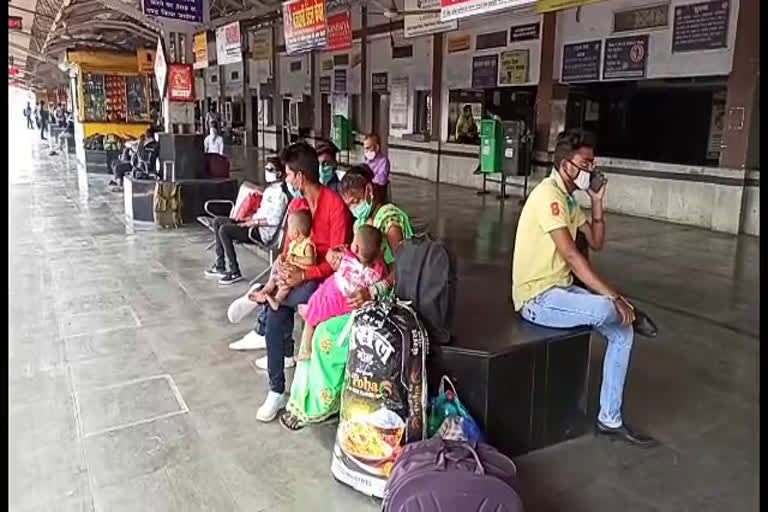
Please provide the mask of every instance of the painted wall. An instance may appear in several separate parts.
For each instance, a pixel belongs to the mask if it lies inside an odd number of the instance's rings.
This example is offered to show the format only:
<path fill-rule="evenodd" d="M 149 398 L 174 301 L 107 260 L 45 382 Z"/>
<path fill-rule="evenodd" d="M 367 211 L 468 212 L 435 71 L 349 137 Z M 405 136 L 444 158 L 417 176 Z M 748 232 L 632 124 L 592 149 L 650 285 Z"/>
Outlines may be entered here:
<path fill-rule="evenodd" d="M 741 232 L 756 236 L 760 236 L 760 201 L 759 178 L 759 172 L 755 171 L 747 172 L 747 184 L 744 191 L 744 203 L 742 209 L 742 221 Z"/>
<path fill-rule="evenodd" d="M 573 8 L 561 11 L 557 14 L 557 38 L 553 65 L 554 77 L 558 79 L 561 75 L 563 45 L 573 43 L 622 36 L 649 34 L 647 78 L 665 78 L 716 75 L 727 75 L 731 70 L 738 11 L 739 0 L 730 0 L 731 10 L 729 20 L 728 45 L 725 49 L 696 52 L 671 53 L 674 10 L 676 6 L 702 2 L 699 0 L 671 0 L 669 8 L 669 23 L 667 29 L 659 29 L 613 34 L 613 13 L 628 8 L 649 6 L 660 3 L 647 0 L 613 0 L 581 6 L 579 20 L 577 20 L 577 9 Z"/>

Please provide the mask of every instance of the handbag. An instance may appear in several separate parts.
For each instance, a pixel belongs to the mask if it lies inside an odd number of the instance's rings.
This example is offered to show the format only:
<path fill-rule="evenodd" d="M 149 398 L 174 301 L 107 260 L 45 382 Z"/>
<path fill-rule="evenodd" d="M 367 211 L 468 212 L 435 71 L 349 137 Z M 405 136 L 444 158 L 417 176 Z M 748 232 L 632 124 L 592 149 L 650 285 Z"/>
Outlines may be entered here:
<path fill-rule="evenodd" d="M 482 431 L 460 400 L 453 384 L 448 376 L 444 375 L 441 379 L 438 394 L 430 400 L 430 405 L 428 417 L 428 434 L 430 438 L 437 434 L 444 439 L 462 441 L 483 441 Z"/>

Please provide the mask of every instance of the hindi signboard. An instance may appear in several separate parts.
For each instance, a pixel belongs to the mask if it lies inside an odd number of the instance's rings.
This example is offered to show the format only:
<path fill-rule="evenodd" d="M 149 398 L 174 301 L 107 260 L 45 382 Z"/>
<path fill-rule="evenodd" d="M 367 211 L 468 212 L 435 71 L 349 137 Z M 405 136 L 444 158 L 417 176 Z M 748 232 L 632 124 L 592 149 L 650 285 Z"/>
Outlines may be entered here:
<path fill-rule="evenodd" d="M 372 73 L 372 92 L 374 92 L 382 94 L 386 94 L 388 91 L 388 72 L 380 72 L 378 73 Z"/>
<path fill-rule="evenodd" d="M 455 20 L 444 22 L 440 20 L 440 12 L 426 12 L 422 14 L 409 14 L 404 16 L 404 37 L 409 38 L 442 32 L 457 29 L 458 22 Z M 409 12 L 426 11 L 439 11 L 441 7 L 441 0 L 405 0 L 405 10 Z"/>
<path fill-rule="evenodd" d="M 498 54 L 473 57 L 471 79 L 472 89 L 493 88 L 497 86 L 498 64 Z"/>
<path fill-rule="evenodd" d="M 337 50 L 343 50 L 351 48 L 352 44 L 352 34 L 350 13 L 347 11 L 327 17 L 327 39 L 326 50 L 332 51 Z"/>
<path fill-rule="evenodd" d="M 137 60 L 138 70 L 140 74 L 144 74 L 146 75 L 154 73 L 155 50 L 149 49 L 137 49 Z"/>
<path fill-rule="evenodd" d="M 168 97 L 170 101 L 179 102 L 191 102 L 195 100 L 194 89 L 194 74 L 192 64 L 170 64 L 168 68 Z"/>
<path fill-rule="evenodd" d="M 143 0 L 143 8 L 146 15 L 186 22 L 199 23 L 203 23 L 203 0 Z"/>
<path fill-rule="evenodd" d="M 398 77 L 391 80 L 390 107 L 390 128 L 398 130 L 404 130 L 408 128 L 408 114 L 409 92 L 409 77 Z"/>
<path fill-rule="evenodd" d="M 448 53 L 454 53 L 469 50 L 471 47 L 471 36 L 468 34 L 460 34 L 456 35 L 449 35 L 447 42 L 447 49 Z"/>
<path fill-rule="evenodd" d="M 206 31 L 193 35 L 193 69 L 204 69 L 208 67 L 208 51 L 207 36 Z"/>
<path fill-rule="evenodd" d="M 513 26 L 512 26 L 510 30 L 509 43 L 531 40 L 538 40 L 540 36 L 540 22 L 535 23 Z"/>
<path fill-rule="evenodd" d="M 237 63 L 242 61 L 242 54 L 240 24 L 239 21 L 236 21 L 216 29 L 216 35 L 217 65 L 223 65 Z"/>
<path fill-rule="evenodd" d="M 333 88 L 333 92 L 337 94 L 345 94 L 347 91 L 347 69 L 335 69 L 334 72 Z"/>
<path fill-rule="evenodd" d="M 598 81 L 600 77 L 600 62 L 602 43 L 600 40 L 591 41 L 564 45 L 563 49 L 561 79 L 563 83 L 586 81 Z"/>
<path fill-rule="evenodd" d="M 327 27 L 324 0 L 290 0 L 282 4 L 283 14 L 284 34 L 286 53 L 291 54 L 325 48 L 327 40 Z"/>
<path fill-rule="evenodd" d="M 321 76 L 319 79 L 319 92 L 322 93 L 330 93 L 331 91 L 331 76 Z"/>
<path fill-rule="evenodd" d="M 675 7 L 672 46 L 672 53 L 727 48 L 727 41 L 730 6 L 729 0 L 717 0 L 702 3 L 682 5 Z"/>
<path fill-rule="evenodd" d="M 520 7 L 532 4 L 534 0 L 441 0 L 441 6 L 440 19 L 444 22 L 452 20 L 456 20 L 479 14 L 491 12 L 516 7 Z"/>
<path fill-rule="evenodd" d="M 603 79 L 624 79 L 645 78 L 646 75 L 649 35 L 640 35 L 606 39 L 603 67 Z"/>
<path fill-rule="evenodd" d="M 22 30 L 23 20 L 21 16 L 17 16 L 9 15 L 9 30 Z"/>
<path fill-rule="evenodd" d="M 499 85 L 517 85 L 529 82 L 529 49 L 518 49 L 501 52 L 499 59 L 499 76 L 498 81 Z"/>
<path fill-rule="evenodd" d="M 249 49 L 251 58 L 255 60 L 271 60 L 272 56 L 272 41 L 271 32 L 268 28 L 259 30 L 249 31 Z"/>

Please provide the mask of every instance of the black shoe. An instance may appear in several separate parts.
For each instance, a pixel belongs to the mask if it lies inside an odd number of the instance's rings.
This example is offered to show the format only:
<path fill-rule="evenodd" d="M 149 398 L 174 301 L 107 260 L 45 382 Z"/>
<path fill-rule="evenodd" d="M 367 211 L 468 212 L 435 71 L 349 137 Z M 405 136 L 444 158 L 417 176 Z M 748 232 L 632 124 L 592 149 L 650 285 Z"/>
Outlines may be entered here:
<path fill-rule="evenodd" d="M 636 317 L 633 326 L 635 332 L 643 336 L 653 338 L 657 336 L 658 330 L 654 322 L 650 318 L 649 316 L 639 309 L 635 308 L 634 311 Z"/>
<path fill-rule="evenodd" d="M 222 265 L 221 267 L 214 263 L 214 264 L 204 272 L 207 277 L 214 277 L 221 278 L 227 275 L 226 269 Z"/>
<path fill-rule="evenodd" d="M 236 273 L 232 272 L 228 272 L 220 279 L 219 279 L 218 283 L 224 285 L 230 285 L 243 280 L 242 275 L 238 272 Z"/>
<path fill-rule="evenodd" d="M 113 179 L 108 182 L 108 186 L 113 187 L 115 187 L 119 185 L 119 183 L 115 180 Z"/>
<path fill-rule="evenodd" d="M 656 446 L 660 443 L 651 437 L 633 431 L 630 427 L 625 424 L 615 428 L 606 426 L 598 420 L 596 426 L 596 433 L 599 435 L 605 436 L 625 441 L 631 444 L 641 447 L 648 448 Z"/>

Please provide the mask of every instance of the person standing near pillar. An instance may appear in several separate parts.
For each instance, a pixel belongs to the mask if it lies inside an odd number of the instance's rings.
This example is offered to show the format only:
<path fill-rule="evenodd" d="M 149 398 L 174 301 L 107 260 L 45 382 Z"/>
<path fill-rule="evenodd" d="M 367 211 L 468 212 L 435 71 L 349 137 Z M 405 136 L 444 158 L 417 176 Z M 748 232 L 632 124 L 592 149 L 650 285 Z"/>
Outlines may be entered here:
<path fill-rule="evenodd" d="M 41 132 L 40 133 L 42 141 L 47 141 L 45 135 L 48 125 L 49 118 L 49 114 L 46 108 L 44 101 L 41 101 L 40 104 L 39 117 L 40 115 L 40 128 Z"/>
<path fill-rule="evenodd" d="M 380 137 L 375 133 L 371 133 L 364 138 L 364 152 L 365 162 L 374 173 L 373 183 L 374 187 L 374 193 L 381 204 L 387 203 L 387 189 L 389 184 L 390 166 L 390 162 L 387 156 L 382 153 Z"/>

